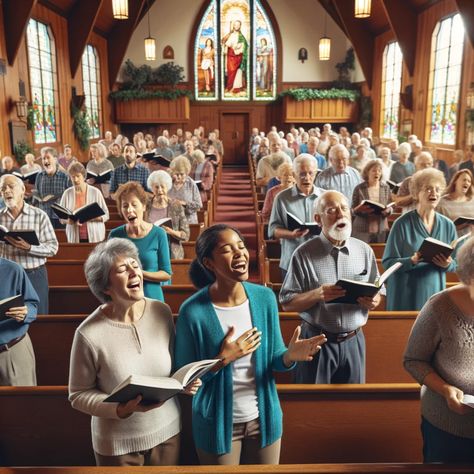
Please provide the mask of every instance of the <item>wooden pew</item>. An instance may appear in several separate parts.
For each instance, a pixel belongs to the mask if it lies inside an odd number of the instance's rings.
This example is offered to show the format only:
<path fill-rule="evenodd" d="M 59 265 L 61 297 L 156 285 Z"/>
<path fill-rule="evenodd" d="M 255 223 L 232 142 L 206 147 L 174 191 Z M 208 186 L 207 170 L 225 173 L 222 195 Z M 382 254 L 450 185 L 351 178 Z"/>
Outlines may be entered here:
<path fill-rule="evenodd" d="M 419 386 L 415 384 L 369 384 L 344 386 L 280 385 L 278 390 L 283 412 L 284 426 L 282 443 L 281 464 L 290 463 L 421 462 L 421 447 L 419 403 Z M 3 465 L 24 466 L 39 466 L 94 465 L 90 436 L 90 417 L 72 409 L 67 399 L 67 387 L 0 387 L 0 417 L 2 424 L 0 435 L 0 456 Z M 183 417 L 184 433 L 189 433 L 189 418 Z"/>
<path fill-rule="evenodd" d="M 66 286 L 58 286 L 49 286 L 49 314 L 89 314 L 97 308 L 100 304 L 86 285 Z M 162 287 L 164 295 L 165 301 L 170 307 L 173 313 L 177 313 L 182 303 L 197 291 L 192 285 L 166 285 Z"/>

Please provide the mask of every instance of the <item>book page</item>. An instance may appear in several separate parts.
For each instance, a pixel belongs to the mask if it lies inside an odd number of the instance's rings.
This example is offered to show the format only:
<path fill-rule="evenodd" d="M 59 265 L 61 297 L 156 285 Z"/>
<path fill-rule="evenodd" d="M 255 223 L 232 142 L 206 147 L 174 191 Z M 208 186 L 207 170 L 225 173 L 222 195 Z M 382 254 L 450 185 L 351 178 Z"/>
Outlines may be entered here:
<path fill-rule="evenodd" d="M 474 408 L 474 395 L 466 394 L 464 394 L 462 403 L 469 406 L 469 407 Z"/>
<path fill-rule="evenodd" d="M 397 262 L 387 269 L 380 277 L 377 283 L 377 287 L 381 287 L 388 278 L 403 265 L 401 264 L 403 263 Z"/>
<path fill-rule="evenodd" d="M 217 359 L 210 359 L 191 363 L 184 366 L 173 374 L 172 377 L 181 383 L 183 387 L 185 387 L 192 382 L 206 373 L 220 361 Z"/>
<path fill-rule="evenodd" d="M 456 239 L 451 243 L 451 247 L 454 249 L 457 245 L 466 239 L 472 236 L 472 232 L 470 232 Z"/>

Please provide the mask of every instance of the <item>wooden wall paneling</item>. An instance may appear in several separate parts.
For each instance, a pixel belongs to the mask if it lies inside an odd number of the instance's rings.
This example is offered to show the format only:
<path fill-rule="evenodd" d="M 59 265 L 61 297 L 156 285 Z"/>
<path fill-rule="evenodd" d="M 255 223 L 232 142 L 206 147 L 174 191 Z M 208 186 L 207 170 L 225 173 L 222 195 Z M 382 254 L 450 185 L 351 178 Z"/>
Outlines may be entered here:
<path fill-rule="evenodd" d="M 81 62 L 82 56 L 103 0 L 83 0 L 75 3 L 72 9 L 69 13 L 67 22 L 68 26 L 68 40 L 71 76 L 74 77 Z"/>

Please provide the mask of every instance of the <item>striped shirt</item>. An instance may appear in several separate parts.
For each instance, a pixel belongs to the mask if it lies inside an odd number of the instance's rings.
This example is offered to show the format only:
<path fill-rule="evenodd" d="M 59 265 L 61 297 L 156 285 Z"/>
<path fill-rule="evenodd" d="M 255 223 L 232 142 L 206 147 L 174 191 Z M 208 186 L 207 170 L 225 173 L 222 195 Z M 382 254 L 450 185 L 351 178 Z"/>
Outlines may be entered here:
<path fill-rule="evenodd" d="M 125 165 L 119 166 L 113 171 L 112 176 L 110 183 L 110 192 L 115 193 L 120 185 L 132 181 L 138 182 L 148 192 L 147 181 L 149 174 L 148 169 L 141 165 L 137 164 L 132 168 L 129 168 Z"/>
<path fill-rule="evenodd" d="M 349 166 L 341 173 L 337 173 L 331 165 L 318 175 L 315 182 L 315 185 L 325 190 L 335 190 L 340 192 L 345 195 L 349 203 L 351 202 L 354 189 L 358 184 L 362 182 L 362 178 L 357 170 Z"/>
<path fill-rule="evenodd" d="M 57 253 L 59 245 L 53 228 L 49 218 L 45 212 L 37 208 L 26 203 L 24 203 L 22 210 L 16 219 L 11 214 L 7 208 L 0 210 L 0 224 L 10 230 L 34 230 L 37 234 L 40 245 L 31 247 L 29 251 L 16 248 L 4 242 L 0 242 L 1 256 L 9 260 L 16 262 L 26 269 L 33 269 L 45 264 L 47 257 L 53 256 Z"/>
<path fill-rule="evenodd" d="M 289 303 L 296 295 L 307 292 L 326 284 L 334 284 L 340 279 L 348 279 L 358 281 L 374 282 L 379 277 L 375 256 L 369 245 L 357 239 L 350 237 L 341 248 L 335 247 L 322 232 L 320 235 L 306 242 L 296 249 L 291 260 L 279 297 L 281 304 Z M 314 305 L 306 310 L 306 319 L 312 320 L 316 326 L 320 327 L 325 331 L 333 333 L 340 333 L 353 331 L 366 324 L 368 316 L 368 311 L 359 305 L 332 303 L 321 302 Z"/>

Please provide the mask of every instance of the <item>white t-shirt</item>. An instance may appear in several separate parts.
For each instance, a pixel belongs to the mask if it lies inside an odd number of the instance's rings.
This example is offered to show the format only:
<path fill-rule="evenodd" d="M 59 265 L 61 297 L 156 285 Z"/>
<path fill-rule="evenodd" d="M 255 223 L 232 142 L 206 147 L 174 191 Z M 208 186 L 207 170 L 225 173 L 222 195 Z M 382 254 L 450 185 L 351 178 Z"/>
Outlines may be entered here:
<path fill-rule="evenodd" d="M 232 363 L 233 381 L 233 423 L 244 423 L 258 418 L 259 414 L 255 380 L 254 360 L 251 353 L 237 360 Z M 235 327 L 233 340 L 235 340 L 246 331 L 249 331 L 253 327 L 248 299 L 240 305 L 231 307 L 222 307 L 213 305 L 224 333 L 226 335 L 231 326 Z"/>

